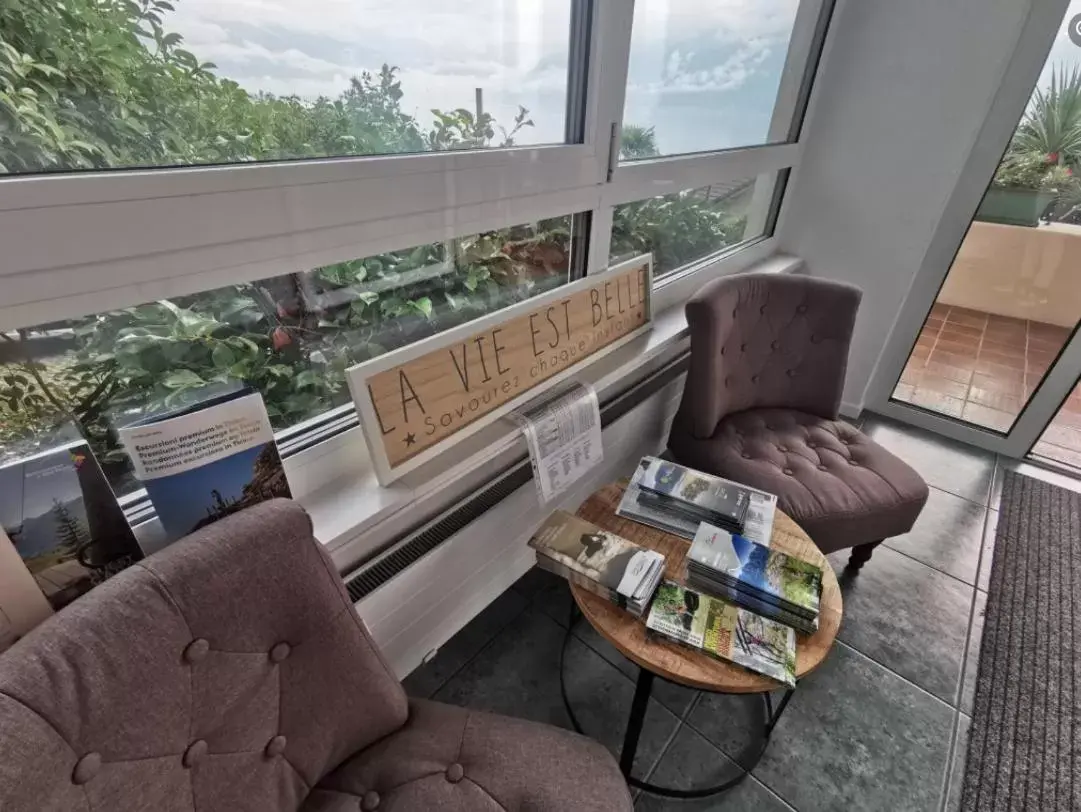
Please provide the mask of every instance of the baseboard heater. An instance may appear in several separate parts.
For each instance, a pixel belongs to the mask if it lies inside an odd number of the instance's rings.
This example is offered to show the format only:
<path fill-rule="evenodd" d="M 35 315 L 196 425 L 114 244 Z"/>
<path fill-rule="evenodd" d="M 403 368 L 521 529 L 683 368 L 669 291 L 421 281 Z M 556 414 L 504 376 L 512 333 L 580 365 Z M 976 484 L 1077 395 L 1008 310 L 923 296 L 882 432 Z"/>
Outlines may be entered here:
<path fill-rule="evenodd" d="M 390 542 L 382 552 L 343 575 L 351 600 L 357 602 L 390 580 L 531 481 L 532 469 L 528 456 L 524 456 L 489 480 L 479 492 L 454 504 L 433 518 L 404 533 Z M 601 404 L 600 410 L 602 427 L 607 427 L 687 371 L 690 352 L 686 352 Z"/>

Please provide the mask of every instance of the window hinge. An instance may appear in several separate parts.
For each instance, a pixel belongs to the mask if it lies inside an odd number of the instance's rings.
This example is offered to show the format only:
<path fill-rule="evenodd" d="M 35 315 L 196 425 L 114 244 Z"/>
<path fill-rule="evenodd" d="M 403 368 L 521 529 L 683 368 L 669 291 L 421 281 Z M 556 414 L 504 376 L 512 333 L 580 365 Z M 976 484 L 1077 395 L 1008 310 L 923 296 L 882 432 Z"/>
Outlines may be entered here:
<path fill-rule="evenodd" d="M 618 159 L 618 123 L 614 121 L 611 125 L 606 181 L 611 183 L 614 173 Z"/>

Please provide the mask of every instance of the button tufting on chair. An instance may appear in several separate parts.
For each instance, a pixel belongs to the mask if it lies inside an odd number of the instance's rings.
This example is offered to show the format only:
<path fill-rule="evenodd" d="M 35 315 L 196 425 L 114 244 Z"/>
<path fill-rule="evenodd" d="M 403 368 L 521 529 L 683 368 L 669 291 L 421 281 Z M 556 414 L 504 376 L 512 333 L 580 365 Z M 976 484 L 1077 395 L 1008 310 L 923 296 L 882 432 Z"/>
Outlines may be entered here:
<path fill-rule="evenodd" d="M 102 759 L 100 754 L 96 752 L 91 752 L 80 758 L 73 769 L 72 778 L 72 783 L 79 785 L 86 784 L 99 772 L 102 765 Z"/>
<path fill-rule="evenodd" d="M 777 493 L 779 507 L 794 519 L 826 553 L 908 533 L 927 499 L 927 486 L 910 466 L 837 417 L 861 292 L 852 286 L 821 278 L 750 273 L 715 279 L 705 285 L 685 306 L 691 342 L 691 356 L 682 401 L 669 437 L 668 448 L 679 463 Z M 721 345 L 735 346 L 745 341 L 747 352 L 718 356 Z M 726 316 L 735 305 L 739 315 L 731 322 Z M 785 460 L 792 466 L 790 475 L 781 475 Z M 859 463 L 841 465 L 855 454 Z M 786 449 L 775 454 L 771 447 Z"/>
<path fill-rule="evenodd" d="M 184 767 L 189 769 L 193 767 L 204 758 L 208 751 L 208 746 L 206 741 L 202 740 L 196 740 L 187 748 L 182 757 L 182 763 Z"/>
<path fill-rule="evenodd" d="M 595 741 L 549 725 L 423 700 L 410 700 L 367 632 L 326 549 L 313 537 L 311 520 L 299 505 L 280 498 L 245 509 L 198 530 L 102 583 L 0 657 L 0 809 L 12 812 L 67 811 L 126 812 L 130 810 L 308 812 L 415 810 L 634 812 L 627 784 L 609 750 Z M 214 635 L 205 662 L 192 668 L 185 655 L 200 632 Z M 270 651 L 288 640 L 289 663 L 275 666 Z M 441 770 L 458 763 L 459 783 L 439 779 Z"/>
<path fill-rule="evenodd" d="M 454 783 L 460 782 L 464 776 L 464 769 L 461 764 L 455 763 L 449 766 L 446 771 L 446 777 L 449 782 Z"/>
<path fill-rule="evenodd" d="M 205 659 L 209 651 L 209 642 L 201 637 L 192 641 L 185 649 L 183 655 L 185 661 L 190 664 L 195 664 Z"/>
<path fill-rule="evenodd" d="M 276 735 L 268 742 L 264 749 L 264 753 L 267 757 L 272 758 L 282 755 L 286 749 L 287 743 L 286 737 L 282 735 Z"/>
<path fill-rule="evenodd" d="M 270 660 L 275 663 L 281 663 L 290 656 L 291 648 L 289 644 L 284 642 L 280 642 L 273 647 L 269 653 Z"/>
<path fill-rule="evenodd" d="M 789 476 L 793 476 L 793 470 L 787 467 L 783 469 L 783 473 Z"/>

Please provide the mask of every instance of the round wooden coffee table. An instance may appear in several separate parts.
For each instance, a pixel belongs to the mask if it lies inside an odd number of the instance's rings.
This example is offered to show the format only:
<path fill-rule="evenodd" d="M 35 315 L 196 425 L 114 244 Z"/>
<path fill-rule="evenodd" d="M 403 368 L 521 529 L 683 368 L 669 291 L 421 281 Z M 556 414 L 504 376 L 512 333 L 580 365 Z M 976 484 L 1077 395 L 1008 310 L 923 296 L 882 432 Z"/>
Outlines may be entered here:
<path fill-rule="evenodd" d="M 754 766 L 721 785 L 699 790 L 676 790 L 652 785 L 634 778 L 631 771 L 654 677 L 708 692 L 763 695 L 766 712 L 759 757 L 795 689 L 788 689 L 774 710 L 770 693 L 786 686 L 773 680 L 646 632 L 645 622 L 606 600 L 571 583 L 571 591 L 578 608 L 595 630 L 640 669 L 621 756 L 621 767 L 629 783 L 650 792 L 677 797 L 702 797 L 734 787 Z M 840 628 L 843 607 L 840 589 L 831 565 L 809 537 L 794 521 L 777 509 L 770 546 L 815 564 L 824 571 L 818 631 L 813 636 L 797 635 L 797 679 L 811 672 L 825 660 Z M 690 545 L 688 540 L 619 516 L 615 512 L 624 493 L 625 483 L 612 483 L 594 493 L 581 506 L 576 514 L 604 529 L 666 555 L 665 578 L 685 583 L 684 557 Z M 568 712 L 575 718 L 568 701 Z"/>

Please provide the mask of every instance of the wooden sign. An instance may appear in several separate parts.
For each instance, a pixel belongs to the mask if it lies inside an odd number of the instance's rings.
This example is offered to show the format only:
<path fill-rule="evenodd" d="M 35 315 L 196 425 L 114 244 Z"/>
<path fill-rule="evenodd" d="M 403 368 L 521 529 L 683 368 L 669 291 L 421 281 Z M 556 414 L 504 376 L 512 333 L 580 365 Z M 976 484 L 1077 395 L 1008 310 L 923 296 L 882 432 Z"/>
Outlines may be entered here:
<path fill-rule="evenodd" d="M 595 360 L 647 329 L 651 320 L 652 261 L 648 254 L 364 363 L 348 370 L 348 380 L 380 483 L 386 485 L 580 369 L 583 362 Z"/>

